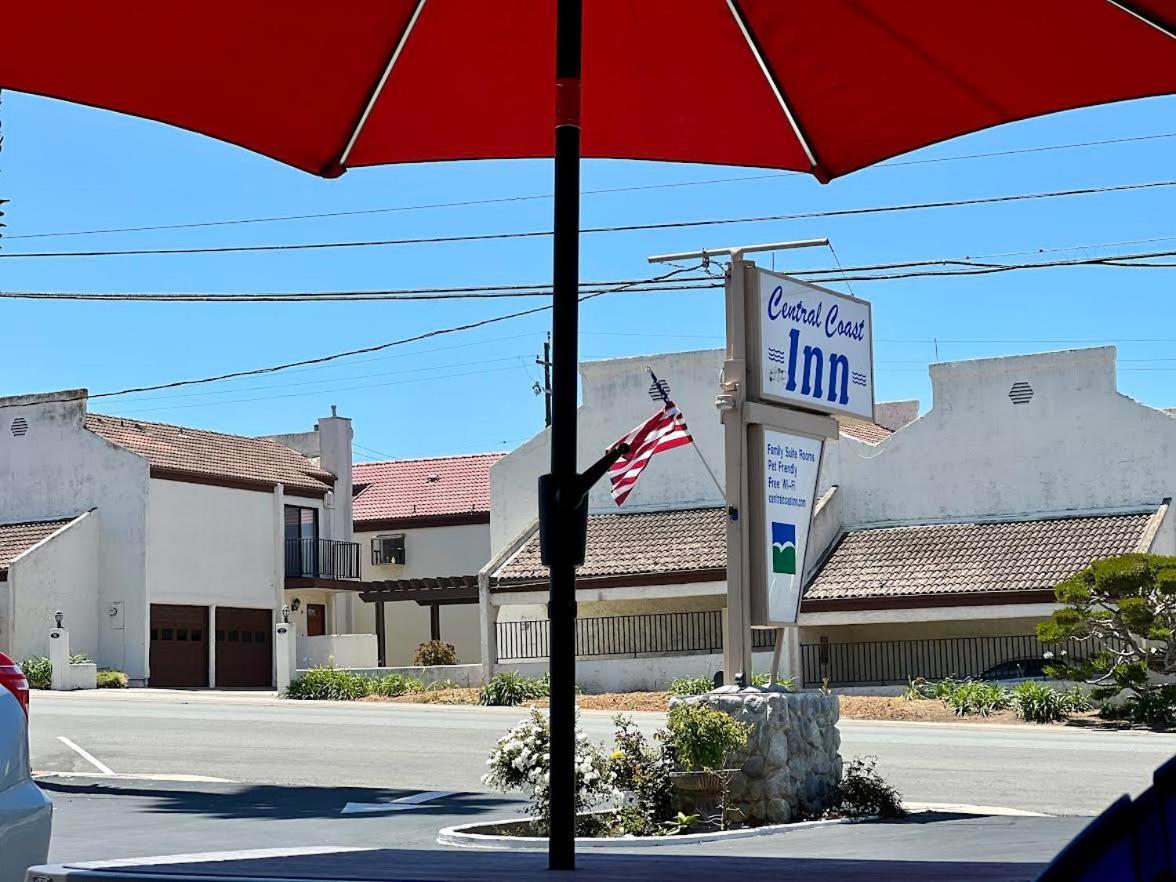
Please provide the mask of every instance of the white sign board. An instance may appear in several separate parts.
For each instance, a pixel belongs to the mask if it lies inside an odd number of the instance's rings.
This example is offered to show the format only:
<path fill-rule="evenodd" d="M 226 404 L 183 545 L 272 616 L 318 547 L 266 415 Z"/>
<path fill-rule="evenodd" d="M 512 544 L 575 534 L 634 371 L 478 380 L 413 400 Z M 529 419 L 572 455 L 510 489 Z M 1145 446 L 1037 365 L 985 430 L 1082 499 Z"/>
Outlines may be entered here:
<path fill-rule="evenodd" d="M 751 522 L 752 574 L 753 584 L 763 585 L 767 590 L 754 591 L 752 597 L 752 624 L 759 626 L 796 624 L 798 615 L 818 476 L 824 441 L 763 426 L 752 426 L 749 431 L 750 479 L 760 485 L 752 493 L 752 498 L 763 502 L 753 507 Z"/>
<path fill-rule="evenodd" d="M 874 417 L 874 386 L 872 370 L 872 329 L 870 303 L 760 269 L 755 272 L 755 284 L 750 284 L 747 310 L 749 325 L 747 344 L 752 397 L 771 402 L 784 403 L 824 413 L 852 415 L 872 421 Z"/>

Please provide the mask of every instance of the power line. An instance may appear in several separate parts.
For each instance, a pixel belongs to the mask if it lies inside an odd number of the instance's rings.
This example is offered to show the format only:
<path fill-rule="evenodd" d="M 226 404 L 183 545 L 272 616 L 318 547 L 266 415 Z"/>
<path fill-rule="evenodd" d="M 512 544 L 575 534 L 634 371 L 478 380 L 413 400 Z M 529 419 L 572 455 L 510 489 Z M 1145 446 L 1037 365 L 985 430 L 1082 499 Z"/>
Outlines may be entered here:
<path fill-rule="evenodd" d="M 357 355 L 372 353 L 440 336 L 452 334 L 550 310 L 551 304 L 541 306 L 500 315 L 445 328 L 435 329 L 395 340 L 351 350 L 260 368 L 231 372 L 213 376 L 130 388 L 59 399 L 62 402 L 104 398 L 206 384 L 245 377 L 273 374 L 287 369 L 322 364 Z M 659 276 L 637 281 L 631 284 L 640 284 L 661 281 L 700 269 L 700 265 L 677 268 Z M 608 294 L 620 292 L 633 285 L 623 284 L 613 289 L 606 289 L 578 297 L 579 303 Z M 21 406 L 14 404 L 1 404 L 0 409 Z"/>
<path fill-rule="evenodd" d="M 227 405 L 338 393 L 365 389 L 382 388 L 399 385 L 472 376 L 477 376 L 517 370 L 519 365 L 515 364 L 504 367 L 460 372 L 427 377 L 417 377 L 372 384 L 372 383 L 326 389 L 258 396 L 247 398 L 169 405 L 147 408 L 132 408 L 124 412 L 131 414 Z"/>
<path fill-rule="evenodd" d="M 373 379 L 384 377 L 426 373 L 432 371 L 462 367 L 481 366 L 506 362 L 517 362 L 520 356 L 512 355 L 496 358 L 441 364 L 426 367 L 405 369 L 367 374 L 336 376 L 272 385 L 245 387 L 144 397 L 137 398 L 134 403 L 152 401 L 234 394 L 255 391 L 265 391 L 346 381 Z"/>
<path fill-rule="evenodd" d="M 525 297 L 551 297 L 552 291 L 550 284 L 449 288 L 361 291 L 258 293 L 64 292 L 0 291 L 0 299 L 181 303 L 364 302 L 459 300 L 478 299 L 509 299 Z M 715 276 L 700 275 L 681 279 L 647 283 L 640 280 L 624 280 L 582 283 L 581 288 L 589 293 L 624 285 L 632 292 L 676 291 L 713 288 L 720 283 Z"/>
<path fill-rule="evenodd" d="M 62 300 L 177 303 L 346 302 L 480 299 L 485 298 L 551 297 L 550 286 L 534 285 L 514 285 L 431 289 L 386 290 L 378 292 L 312 292 L 264 294 L 36 292 L 20 291 L 0 291 L 0 299 Z M 821 282 L 879 281 L 897 279 L 987 274 L 1020 270 L 1095 265 L 1115 267 L 1176 268 L 1176 262 L 1153 260 L 1162 257 L 1176 257 L 1176 249 L 1047 261 L 1012 263 L 994 263 L 962 258 L 934 258 L 876 264 L 795 270 L 790 274 L 797 277 L 814 277 Z M 706 290 L 723 287 L 720 278 L 709 274 L 657 281 L 623 280 L 584 283 L 581 289 L 591 293 L 640 293 Z M 882 272 L 891 270 L 913 270 L 905 272 Z"/>
<path fill-rule="evenodd" d="M 820 282 L 863 282 L 932 277 L 947 277 L 985 275 L 1021 270 L 1099 265 L 1126 268 L 1176 268 L 1176 262 L 1147 262 L 1147 258 L 1164 257 L 1176 257 L 1176 250 L 1133 254 L 1010 264 L 987 264 L 970 261 L 952 260 L 909 262 L 910 266 L 953 266 L 958 268 L 922 269 L 884 274 L 862 275 L 821 276 Z M 808 271 L 797 271 L 793 275 L 802 276 L 810 275 Z M 827 273 L 829 270 L 819 270 L 815 273 Z"/>
<path fill-rule="evenodd" d="M 551 194 L 543 193 L 386 207 L 176 223 L 156 224 L 20 234 L 6 237 L 12 239 L 27 239 L 177 230 L 287 222 L 410 212 L 416 211 L 504 204 L 552 199 Z M 1176 137 L 1176 132 L 1059 144 L 920 159 L 892 160 L 876 165 L 875 170 L 914 165 L 931 164 L 1122 144 L 1151 141 Z M 794 172 L 780 171 L 762 174 L 702 179 L 646 185 L 637 185 L 586 190 L 580 195 L 589 196 L 672 189 L 767 180 L 797 180 L 803 177 Z"/>
<path fill-rule="evenodd" d="M 834 209 L 798 213 L 701 220 L 589 227 L 580 231 L 585 235 L 693 228 L 892 213 L 932 209 L 961 207 L 1145 190 L 1176 186 L 1176 181 L 1166 180 L 1031 193 L 844 209 Z M 44 252 L 0 252 L 0 259 L 184 255 L 273 252 L 476 242 L 531 239 L 550 237 L 550 230 L 524 231 L 392 239 L 248 245 Z"/>

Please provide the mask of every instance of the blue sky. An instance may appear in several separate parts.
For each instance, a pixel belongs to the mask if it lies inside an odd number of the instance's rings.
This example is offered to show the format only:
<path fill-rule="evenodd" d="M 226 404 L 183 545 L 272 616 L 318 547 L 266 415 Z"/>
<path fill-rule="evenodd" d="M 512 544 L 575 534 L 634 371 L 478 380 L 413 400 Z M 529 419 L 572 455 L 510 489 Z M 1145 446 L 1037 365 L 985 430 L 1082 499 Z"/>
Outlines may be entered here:
<path fill-rule="evenodd" d="M 547 193 L 551 165 L 538 161 L 421 165 L 354 170 L 334 182 L 320 180 L 231 146 L 154 123 L 7 92 L 0 113 L 5 139 L 0 161 L 0 196 L 9 198 L 2 252 L 242 244 L 429 236 L 547 228 L 551 219 L 548 199 L 304 221 L 92 236 L 18 238 L 47 232 L 387 207 Z M 543 314 L 325 366 L 202 387 L 103 400 L 94 410 L 247 434 L 305 430 L 333 404 L 354 420 L 359 460 L 513 448 L 543 426 L 543 405 L 530 391 L 548 318 Z M 95 392 L 256 367 L 354 348 L 535 305 L 532 300 L 341 304 L 157 304 L 4 301 L 0 301 L 0 395 L 84 386 Z M 963 279 L 923 279 L 855 284 L 854 292 L 874 302 L 877 399 L 918 398 L 929 406 L 928 361 L 956 359 L 1110 343 L 1119 345 L 1121 391 L 1157 406 L 1176 404 L 1176 307 L 1171 269 L 1092 268 L 1029 271 Z M 1167 237 L 1166 241 L 1058 252 L 1059 258 L 1176 247 L 1176 192 L 1161 190 L 883 215 L 592 236 L 583 241 L 582 277 L 587 280 L 648 276 L 650 253 L 828 235 L 843 265 L 1014 252 Z M 869 169 L 824 186 L 801 176 L 584 197 L 585 226 L 784 213 L 1175 179 L 1176 137 L 1116 145 Z M 0 286 L 7 290 L 158 291 L 293 291 L 546 282 L 550 275 L 549 239 L 258 254 L 0 260 Z M 583 307 L 581 353 L 592 358 L 722 346 L 721 291 L 601 297 Z M 972 135 L 907 157 L 928 159 L 1085 141 L 1176 132 L 1176 97 L 1071 112 Z M 597 160 L 585 164 L 585 189 L 671 183 L 757 174 L 739 169 Z M 777 269 L 833 266 L 827 248 L 778 257 Z"/>

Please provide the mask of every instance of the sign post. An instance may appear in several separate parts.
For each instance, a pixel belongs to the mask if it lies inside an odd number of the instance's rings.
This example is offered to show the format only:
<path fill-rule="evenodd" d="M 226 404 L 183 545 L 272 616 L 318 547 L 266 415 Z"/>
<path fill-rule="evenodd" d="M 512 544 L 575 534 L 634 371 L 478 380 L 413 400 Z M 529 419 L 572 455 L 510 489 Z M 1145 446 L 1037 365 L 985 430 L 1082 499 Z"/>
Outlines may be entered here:
<path fill-rule="evenodd" d="M 650 257 L 651 262 L 730 256 L 725 287 L 727 345 L 717 405 L 724 425 L 727 520 L 727 611 L 724 628 L 724 673 L 727 684 L 748 685 L 752 672 L 752 628 L 794 628 L 798 619 L 824 443 L 840 434 L 835 416 L 874 420 L 871 311 L 869 302 L 759 268 L 743 256 L 748 253 L 829 245 L 824 239 Z"/>

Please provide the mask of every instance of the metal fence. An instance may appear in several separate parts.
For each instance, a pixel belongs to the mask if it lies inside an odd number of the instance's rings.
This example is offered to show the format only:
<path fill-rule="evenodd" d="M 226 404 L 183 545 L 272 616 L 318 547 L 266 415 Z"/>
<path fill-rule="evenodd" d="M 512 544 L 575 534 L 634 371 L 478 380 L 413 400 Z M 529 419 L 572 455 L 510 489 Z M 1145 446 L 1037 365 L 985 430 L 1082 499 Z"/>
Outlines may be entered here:
<path fill-rule="evenodd" d="M 1076 660 L 1090 656 L 1103 648 L 1102 643 L 1072 641 L 1061 644 L 1044 644 L 1033 635 L 966 637 L 918 640 L 801 644 L 803 687 L 819 687 L 826 678 L 831 686 L 876 685 L 904 684 L 918 676 L 932 681 L 945 678 L 976 678 L 1002 664 L 1023 660 L 1042 660 L 1048 651 L 1059 659 Z"/>
<path fill-rule="evenodd" d="M 723 644 L 723 619 L 721 610 L 583 618 L 577 620 L 577 655 L 581 657 L 663 655 L 703 653 L 721 653 Z M 549 624 L 547 620 L 498 622 L 497 627 L 498 661 L 544 659 L 549 655 Z M 754 632 L 753 646 L 758 649 L 773 648 L 775 631 L 758 631 Z"/>

